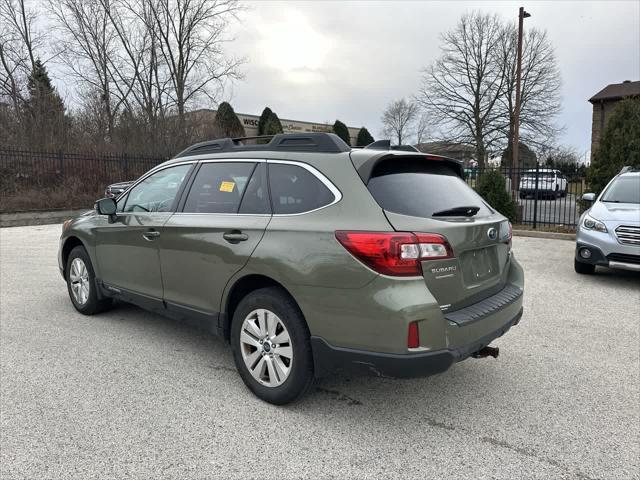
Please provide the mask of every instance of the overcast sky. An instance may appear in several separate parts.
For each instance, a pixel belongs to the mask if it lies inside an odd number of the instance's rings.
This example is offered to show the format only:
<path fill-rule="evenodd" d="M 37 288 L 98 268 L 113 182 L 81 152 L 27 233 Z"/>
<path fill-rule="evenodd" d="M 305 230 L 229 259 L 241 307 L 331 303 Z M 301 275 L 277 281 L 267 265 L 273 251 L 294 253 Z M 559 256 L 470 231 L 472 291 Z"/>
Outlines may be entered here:
<path fill-rule="evenodd" d="M 236 83 L 228 92 L 235 110 L 240 113 L 259 114 L 267 104 L 283 119 L 333 122 L 337 118 L 354 127 L 366 126 L 376 138 L 380 135 L 380 114 L 389 101 L 416 93 L 420 80 L 420 71 L 439 55 L 439 34 L 454 27 L 461 14 L 474 10 L 499 14 L 517 21 L 518 8 L 522 5 L 533 15 L 525 21 L 525 26 L 546 29 L 555 49 L 563 80 L 563 111 L 558 121 L 567 127 L 561 141 L 584 152 L 590 148 L 591 106 L 587 99 L 608 84 L 640 79 L 640 1 L 633 1 L 565 2 L 390 2 L 329 2 L 249 2 L 249 11 L 242 13 L 240 23 L 232 27 L 236 40 L 228 46 L 230 54 L 247 57 L 244 80 Z"/>

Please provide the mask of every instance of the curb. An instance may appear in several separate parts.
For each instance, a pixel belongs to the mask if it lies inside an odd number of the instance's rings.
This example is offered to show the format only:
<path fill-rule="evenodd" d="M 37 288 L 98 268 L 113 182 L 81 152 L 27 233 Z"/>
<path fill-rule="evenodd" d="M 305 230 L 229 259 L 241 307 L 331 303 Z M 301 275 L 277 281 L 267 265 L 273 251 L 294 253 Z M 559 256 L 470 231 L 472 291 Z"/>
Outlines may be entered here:
<path fill-rule="evenodd" d="M 551 239 L 572 241 L 576 241 L 576 235 L 572 233 L 546 232 L 526 230 L 513 230 L 513 235 L 516 236 L 536 238 Z"/>
<path fill-rule="evenodd" d="M 78 210 L 67 210 L 45 211 L 20 212 L 8 213 L 0 213 L 0 228 L 21 226 L 44 225 L 61 223 L 66 220 L 78 216 L 90 209 L 80 209 Z"/>

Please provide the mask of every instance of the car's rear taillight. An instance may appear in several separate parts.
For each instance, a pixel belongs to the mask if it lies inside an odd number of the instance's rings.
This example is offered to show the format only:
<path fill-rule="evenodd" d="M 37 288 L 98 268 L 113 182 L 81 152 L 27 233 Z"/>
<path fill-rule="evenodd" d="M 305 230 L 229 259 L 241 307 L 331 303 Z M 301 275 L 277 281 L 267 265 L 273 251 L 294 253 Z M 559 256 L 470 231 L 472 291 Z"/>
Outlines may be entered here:
<path fill-rule="evenodd" d="M 454 257 L 451 248 L 443 236 L 436 234 L 397 232 L 336 231 L 335 234 L 338 241 L 352 254 L 363 263 L 379 273 L 394 276 L 418 276 L 423 274 L 420 265 L 421 261 L 450 258 Z"/>
<path fill-rule="evenodd" d="M 408 328 L 407 347 L 410 348 L 419 348 L 419 330 L 417 321 L 410 323 Z"/>
<path fill-rule="evenodd" d="M 512 223 L 506 220 L 500 224 L 500 228 L 499 232 L 500 236 L 500 241 L 509 245 L 509 248 L 511 248 L 512 242 Z"/>

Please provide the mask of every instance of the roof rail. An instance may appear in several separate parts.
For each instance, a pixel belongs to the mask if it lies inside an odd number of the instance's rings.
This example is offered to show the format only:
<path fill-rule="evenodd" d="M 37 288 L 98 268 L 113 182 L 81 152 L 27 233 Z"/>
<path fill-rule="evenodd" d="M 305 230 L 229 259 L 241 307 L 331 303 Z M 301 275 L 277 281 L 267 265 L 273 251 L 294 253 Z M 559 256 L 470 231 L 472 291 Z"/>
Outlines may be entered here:
<path fill-rule="evenodd" d="M 409 145 L 391 145 L 390 140 L 379 140 L 372 143 L 364 147 L 365 149 L 380 150 L 394 150 L 414 152 L 420 152 L 416 147 Z"/>
<path fill-rule="evenodd" d="M 632 166 L 625 166 L 620 170 L 619 174 L 627 173 L 632 172 L 640 171 L 640 169 L 636 168 Z"/>
<path fill-rule="evenodd" d="M 174 158 L 196 155 L 218 153 L 264 151 L 299 152 L 338 153 L 349 152 L 350 148 L 341 138 L 332 133 L 306 133 L 304 134 L 280 134 L 248 137 L 226 138 L 202 142 L 192 145 L 181 152 Z M 261 139 L 269 140 L 269 143 L 253 144 L 245 144 L 244 140 L 258 140 Z"/>

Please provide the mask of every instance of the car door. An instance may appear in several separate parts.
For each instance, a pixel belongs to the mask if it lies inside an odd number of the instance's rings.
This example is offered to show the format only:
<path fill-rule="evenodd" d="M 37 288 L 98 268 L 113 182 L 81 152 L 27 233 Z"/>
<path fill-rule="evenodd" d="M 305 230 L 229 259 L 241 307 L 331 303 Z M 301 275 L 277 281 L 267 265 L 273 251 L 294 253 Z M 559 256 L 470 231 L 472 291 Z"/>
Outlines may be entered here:
<path fill-rule="evenodd" d="M 212 318 L 219 312 L 222 295 L 228 280 L 245 265 L 263 236 L 271 217 L 271 211 L 266 176 L 266 162 L 253 160 L 204 161 L 195 173 L 178 211 L 170 217 L 164 226 L 160 247 L 160 254 L 165 303 L 170 310 L 188 315 L 204 315 Z"/>
<path fill-rule="evenodd" d="M 147 176 L 118 201 L 117 219 L 112 223 L 105 222 L 95 230 L 96 246 L 96 253 L 101 279 L 106 287 L 132 300 L 152 308 L 154 302 L 162 300 L 162 285 L 158 249 L 158 243 L 162 234 L 164 224 L 175 209 L 179 193 L 194 163 L 187 163 L 164 168 Z"/>

